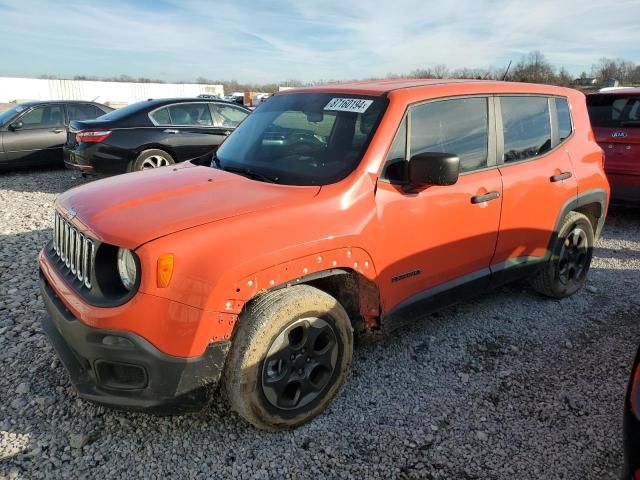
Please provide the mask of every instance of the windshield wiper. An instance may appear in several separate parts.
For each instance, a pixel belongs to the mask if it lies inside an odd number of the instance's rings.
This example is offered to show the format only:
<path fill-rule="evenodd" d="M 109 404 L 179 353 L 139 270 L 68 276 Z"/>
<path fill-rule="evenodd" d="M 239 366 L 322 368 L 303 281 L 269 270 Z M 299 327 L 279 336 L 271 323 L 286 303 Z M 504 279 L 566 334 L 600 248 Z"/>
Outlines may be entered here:
<path fill-rule="evenodd" d="M 278 183 L 280 177 L 272 177 L 252 170 L 248 168 L 225 166 L 220 169 L 233 173 L 236 173 L 254 179 L 271 183 Z M 219 160 L 216 164 L 219 165 Z"/>

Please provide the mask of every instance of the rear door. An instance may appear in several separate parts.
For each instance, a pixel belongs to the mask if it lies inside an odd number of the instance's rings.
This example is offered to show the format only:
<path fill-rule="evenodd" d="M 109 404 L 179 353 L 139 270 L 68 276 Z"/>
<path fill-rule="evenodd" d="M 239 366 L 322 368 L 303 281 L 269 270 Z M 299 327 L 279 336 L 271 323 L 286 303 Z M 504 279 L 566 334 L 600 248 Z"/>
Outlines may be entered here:
<path fill-rule="evenodd" d="M 159 134 L 155 137 L 160 139 L 160 143 L 167 146 L 167 150 L 173 154 L 178 162 L 201 156 L 211 151 L 215 146 L 219 145 L 224 137 L 214 125 L 212 113 L 207 102 L 186 102 L 166 106 L 151 112 L 150 116 Z"/>
<path fill-rule="evenodd" d="M 15 124 L 21 121 L 22 127 L 13 130 L 10 126 L 5 127 L 3 133 L 3 144 L 5 152 L 5 160 L 11 163 L 28 165 L 49 163 L 53 164 L 62 162 L 62 147 L 66 139 L 66 131 L 64 125 L 65 119 L 64 104 L 49 104 L 36 106 L 31 108 L 11 123 Z"/>
<path fill-rule="evenodd" d="M 631 95 L 619 94 L 595 94 L 587 96 L 587 104 L 592 125 L 596 140 L 605 153 L 605 170 L 608 175 L 640 175 L 640 94 Z"/>
<path fill-rule="evenodd" d="M 560 212 L 567 201 L 577 196 L 577 184 L 570 158 L 563 145 L 571 136 L 571 122 L 565 119 L 560 123 L 557 116 L 558 105 L 568 105 L 565 97 L 555 97 L 518 95 L 496 97 L 499 169 L 502 175 L 503 189 L 503 203 L 498 240 L 495 255 L 492 261 L 492 272 L 504 273 L 511 268 L 532 264 L 544 258 Z"/>

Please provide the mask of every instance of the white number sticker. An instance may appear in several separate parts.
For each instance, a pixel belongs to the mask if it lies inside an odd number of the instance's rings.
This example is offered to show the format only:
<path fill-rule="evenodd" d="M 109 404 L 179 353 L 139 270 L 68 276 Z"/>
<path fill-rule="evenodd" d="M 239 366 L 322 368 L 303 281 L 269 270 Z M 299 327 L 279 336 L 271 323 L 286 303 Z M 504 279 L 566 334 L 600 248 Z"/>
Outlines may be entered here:
<path fill-rule="evenodd" d="M 341 111 L 359 113 L 364 113 L 373 102 L 373 100 L 362 99 L 346 98 L 333 98 L 324 108 L 324 110 L 331 111 Z"/>

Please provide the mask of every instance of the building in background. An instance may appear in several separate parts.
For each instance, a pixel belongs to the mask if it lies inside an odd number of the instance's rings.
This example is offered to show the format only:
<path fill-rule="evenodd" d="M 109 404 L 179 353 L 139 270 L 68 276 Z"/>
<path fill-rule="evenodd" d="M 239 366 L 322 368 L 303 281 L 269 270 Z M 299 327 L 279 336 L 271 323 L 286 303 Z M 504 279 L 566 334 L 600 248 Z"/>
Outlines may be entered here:
<path fill-rule="evenodd" d="M 598 79 L 594 77 L 579 77 L 574 80 L 574 84 L 576 85 L 585 86 L 590 86 L 597 85 L 598 83 Z"/>
<path fill-rule="evenodd" d="M 115 108 L 150 98 L 195 97 L 202 94 L 214 95 L 220 97 L 224 95 L 223 85 L 193 84 L 149 83 L 71 80 L 20 78 L 0 77 L 0 103 L 7 103 L 31 100 L 82 100 L 99 102 Z"/>

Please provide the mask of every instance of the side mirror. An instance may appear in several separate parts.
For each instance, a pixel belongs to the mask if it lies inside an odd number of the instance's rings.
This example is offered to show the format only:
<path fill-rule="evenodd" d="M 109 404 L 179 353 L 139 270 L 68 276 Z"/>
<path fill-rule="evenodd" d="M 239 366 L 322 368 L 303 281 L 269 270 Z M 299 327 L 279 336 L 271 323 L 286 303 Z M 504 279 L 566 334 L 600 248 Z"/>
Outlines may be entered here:
<path fill-rule="evenodd" d="M 410 186 L 419 187 L 430 185 L 452 185 L 456 183 L 459 177 L 460 161 L 459 157 L 453 154 L 433 152 L 424 152 L 411 157 L 408 167 L 409 179 Z"/>
<path fill-rule="evenodd" d="M 24 124 L 21 120 L 17 120 L 19 121 L 12 123 L 9 125 L 9 129 L 13 131 L 23 128 Z"/>

